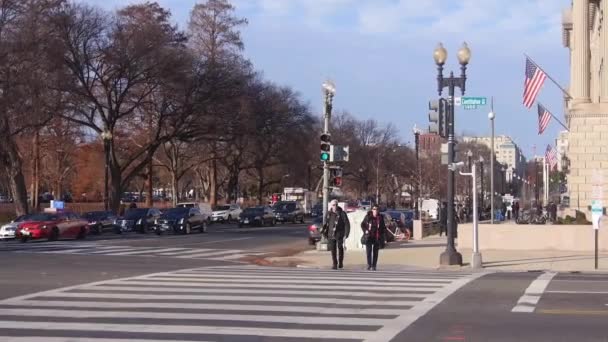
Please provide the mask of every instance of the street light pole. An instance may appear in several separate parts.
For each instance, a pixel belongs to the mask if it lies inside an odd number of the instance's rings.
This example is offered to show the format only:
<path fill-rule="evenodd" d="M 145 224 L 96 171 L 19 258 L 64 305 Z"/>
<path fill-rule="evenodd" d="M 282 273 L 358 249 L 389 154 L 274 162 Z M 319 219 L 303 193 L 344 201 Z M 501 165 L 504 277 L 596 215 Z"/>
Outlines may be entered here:
<path fill-rule="evenodd" d="M 495 128 L 494 124 L 495 114 L 493 110 L 493 97 L 491 103 L 491 110 L 487 117 L 490 119 L 491 125 L 491 144 L 490 167 L 490 180 L 491 184 L 490 188 L 491 210 L 491 224 L 494 224 L 494 158 L 495 154 L 494 149 L 494 144 Z"/>
<path fill-rule="evenodd" d="M 458 59 L 461 66 L 461 77 L 455 77 L 452 71 L 447 79 L 443 77 L 443 66 L 447 58 L 447 52 L 441 43 L 434 51 L 434 57 L 438 70 L 438 74 L 437 79 L 439 96 L 441 96 L 443 89 L 447 87 L 449 96 L 448 101 L 447 121 L 448 135 L 448 165 L 452 165 L 454 161 L 455 129 L 454 105 L 455 103 L 455 87 L 459 88 L 464 96 L 466 81 L 466 68 L 471 56 L 470 50 L 465 42 L 457 54 Z M 440 256 L 440 265 L 462 265 L 462 255 L 456 251 L 454 243 L 456 225 L 454 213 L 455 186 L 455 171 L 448 169 L 447 213 L 448 239 L 446 249 Z"/>
<path fill-rule="evenodd" d="M 376 177 L 376 205 L 379 205 L 379 172 L 380 158 L 380 154 L 378 150 L 377 153 L 377 158 Z"/>
<path fill-rule="evenodd" d="M 483 156 L 479 156 L 480 170 L 480 197 L 481 203 L 480 201 L 481 212 L 483 213 L 485 209 L 485 203 L 484 198 L 485 200 L 484 187 L 484 160 Z"/>
<path fill-rule="evenodd" d="M 336 90 L 335 86 L 333 82 L 328 80 L 323 83 L 322 86 L 324 94 L 324 127 L 323 131 L 325 134 L 329 134 L 329 126 L 332 108 L 332 103 L 334 94 Z M 323 163 L 323 224 L 326 225 L 329 197 L 329 161 L 325 160 Z"/>
<path fill-rule="evenodd" d="M 474 269 L 478 269 L 482 267 L 482 257 L 479 251 L 478 226 L 477 200 L 476 179 L 477 175 L 476 171 L 476 167 L 473 163 L 473 165 L 469 165 L 470 173 L 464 173 L 460 172 L 461 175 L 470 176 L 472 179 L 472 190 L 471 188 L 473 199 L 472 197 L 473 205 L 473 252 L 471 260 L 471 267 Z"/>
<path fill-rule="evenodd" d="M 101 134 L 102 139 L 104 144 L 104 157 L 105 161 L 104 172 L 104 210 L 107 211 L 109 210 L 109 162 L 110 148 L 110 144 L 112 137 L 112 133 L 106 129 Z"/>
<path fill-rule="evenodd" d="M 415 139 L 415 148 L 417 167 L 417 174 L 418 178 L 416 196 L 417 194 L 416 203 L 415 218 L 420 219 L 421 194 L 421 167 L 419 157 L 419 137 L 421 132 L 417 125 L 414 125 L 413 131 Z"/>
<path fill-rule="evenodd" d="M 471 185 L 471 181 L 469 178 L 468 183 L 468 187 L 467 194 L 468 192 L 467 203 L 467 210 L 471 210 L 472 200 Z M 472 171 L 471 166 L 472 168 L 472 158 L 473 154 L 470 148 L 467 152 L 468 171 L 471 173 Z M 468 215 L 472 212 L 468 211 Z"/>

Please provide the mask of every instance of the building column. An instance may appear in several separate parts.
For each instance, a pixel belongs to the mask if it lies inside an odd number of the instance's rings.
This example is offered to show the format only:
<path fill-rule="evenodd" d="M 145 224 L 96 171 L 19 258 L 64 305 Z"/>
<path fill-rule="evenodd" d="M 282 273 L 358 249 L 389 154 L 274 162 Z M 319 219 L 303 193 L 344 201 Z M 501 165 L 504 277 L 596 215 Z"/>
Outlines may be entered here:
<path fill-rule="evenodd" d="M 601 44 L 601 69 L 600 78 L 601 76 L 600 85 L 601 90 L 600 97 L 600 102 L 608 102 L 608 22 L 605 20 L 608 19 L 608 0 L 601 0 L 600 14 L 602 17 L 602 26 L 600 34 Z"/>
<path fill-rule="evenodd" d="M 571 67 L 572 73 L 571 77 L 572 87 L 573 104 L 580 103 L 586 103 L 590 102 L 590 50 L 589 11 L 589 0 L 573 0 L 573 28 L 574 42 Z"/>

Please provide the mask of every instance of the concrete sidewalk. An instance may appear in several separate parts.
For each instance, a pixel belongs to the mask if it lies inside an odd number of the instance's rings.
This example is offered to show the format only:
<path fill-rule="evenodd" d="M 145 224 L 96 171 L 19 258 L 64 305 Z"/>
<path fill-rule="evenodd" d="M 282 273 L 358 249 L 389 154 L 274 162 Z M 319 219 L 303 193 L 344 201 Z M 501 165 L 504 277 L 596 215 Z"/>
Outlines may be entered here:
<path fill-rule="evenodd" d="M 575 271 L 594 271 L 594 257 L 593 253 L 576 252 L 549 250 L 521 251 L 497 250 L 485 250 L 481 250 L 483 260 L 484 270 L 523 271 L 540 270 L 549 270 L 566 272 Z M 444 268 L 439 266 L 439 255 L 445 250 L 446 238 L 435 236 L 421 241 L 412 241 L 405 243 L 391 243 L 384 249 L 380 251 L 378 265 L 379 270 L 400 267 L 431 269 L 470 270 L 469 265 L 472 253 L 470 249 L 457 250 L 463 255 L 463 267 L 450 267 Z M 280 257 L 267 259 L 273 263 L 296 265 L 300 267 L 310 267 L 327 268 L 331 267 L 331 256 L 329 252 L 309 250 L 290 257 Z M 367 264 L 365 250 L 347 250 L 345 256 L 345 267 L 355 269 L 365 268 Z M 608 272 L 608 254 L 599 254 L 598 272 Z"/>

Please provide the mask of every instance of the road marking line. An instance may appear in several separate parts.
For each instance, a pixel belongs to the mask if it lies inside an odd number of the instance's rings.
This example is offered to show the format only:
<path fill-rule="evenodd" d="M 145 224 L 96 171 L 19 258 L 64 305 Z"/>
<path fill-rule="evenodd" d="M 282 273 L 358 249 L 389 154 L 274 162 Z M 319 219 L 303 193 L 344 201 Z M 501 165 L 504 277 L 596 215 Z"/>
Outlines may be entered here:
<path fill-rule="evenodd" d="M 159 287 L 149 287 L 119 286 L 102 286 L 98 285 L 93 287 L 86 287 L 85 290 L 90 291 L 107 291 L 154 292 L 185 293 L 208 293 L 239 294 L 273 294 L 296 295 L 306 295 L 315 294 L 315 292 L 298 290 L 284 290 L 289 287 L 281 287 L 281 289 L 258 290 L 233 289 L 185 288 Z M 337 296 L 360 297 L 397 297 L 397 295 L 384 293 L 377 291 L 372 292 L 366 291 L 362 291 L 346 293 L 342 291 L 324 291 L 319 294 Z M 409 293 L 403 292 L 398 295 L 399 297 L 424 298 L 432 293 Z"/>
<path fill-rule="evenodd" d="M 263 279 L 270 279 L 285 280 L 285 276 L 265 275 L 254 272 L 250 273 L 228 274 L 200 273 L 199 272 L 193 273 L 180 272 L 175 274 L 176 277 L 198 279 L 207 279 L 211 278 L 226 279 L 246 279 L 250 280 Z M 446 285 L 452 282 L 451 280 L 438 280 L 426 278 L 413 278 L 399 277 L 385 278 L 375 277 L 368 275 L 371 279 L 361 279 L 361 277 L 321 277 L 315 276 L 315 280 L 332 280 L 337 282 L 362 281 L 373 281 L 388 284 L 400 285 L 403 281 L 420 281 Z M 295 273 L 287 276 L 290 280 L 300 279 L 305 280 L 310 279 L 310 275 Z"/>
<path fill-rule="evenodd" d="M 166 256 L 173 256 L 185 254 L 190 254 L 205 251 L 213 251 L 213 249 L 199 249 L 185 248 L 181 248 L 180 247 L 181 251 L 177 251 L 164 253 L 159 253 L 159 255 Z"/>
<path fill-rule="evenodd" d="M 380 315 L 398 315 L 408 310 L 400 308 L 372 309 L 363 307 L 359 308 L 343 308 L 329 307 L 325 305 L 321 306 L 284 306 L 262 305 L 249 304 L 207 303 L 178 303 L 156 302 L 143 302 L 139 303 L 131 302 L 113 302 L 91 301 L 57 301 L 39 300 L 31 299 L 3 305 L 10 305 L 24 307 L 48 307 L 55 308 L 59 307 L 72 308 L 87 308 L 134 309 L 186 309 L 203 310 L 236 311 L 247 311 L 274 312 L 278 313 L 283 312 L 293 313 L 330 314 L 334 315 L 351 314 Z"/>
<path fill-rule="evenodd" d="M 245 321 L 276 323 L 319 324 L 321 325 L 328 324 L 328 317 L 302 316 L 283 316 L 240 314 L 220 314 L 214 313 L 210 314 L 200 313 L 175 313 L 128 311 L 104 311 L 82 310 L 58 309 L 9 309 L 3 308 L 2 313 L 6 316 L 15 316 L 38 317 L 45 316 L 50 317 L 73 318 L 117 318 L 124 317 L 144 319 L 166 319 L 175 320 L 179 319 L 200 320 L 212 320 Z M 331 317 L 331 325 L 359 326 L 358 325 L 380 326 L 387 320 L 383 318 L 363 318 L 341 317 Z"/>
<path fill-rule="evenodd" d="M 159 252 L 165 252 L 181 250 L 185 249 L 183 248 L 163 248 L 159 249 L 158 247 L 151 247 L 143 250 L 141 249 L 133 251 L 120 252 L 108 254 L 106 255 L 120 256 L 133 255 L 150 253 L 152 254 L 156 254 Z"/>
<path fill-rule="evenodd" d="M 141 285 L 152 286 L 175 287 L 218 288 L 216 287 L 231 288 L 237 288 L 248 289 L 253 287 L 256 288 L 280 288 L 305 289 L 309 291 L 319 291 L 323 292 L 329 290 L 358 291 L 362 290 L 360 286 L 343 286 L 325 285 L 321 288 L 317 288 L 304 284 L 291 284 L 287 286 L 283 285 L 265 284 L 253 284 L 249 283 L 245 284 L 227 284 L 180 282 L 146 281 L 121 281 L 123 282 L 111 283 L 111 285 Z M 398 286 L 392 286 L 377 288 L 376 289 L 384 292 L 403 293 L 406 291 L 435 291 L 443 287 L 441 286 L 422 284 L 413 285 L 421 287 L 404 287 L 405 283 Z"/>
<path fill-rule="evenodd" d="M 540 309 L 542 310 L 538 310 L 538 313 L 558 315 L 608 315 L 608 310 L 589 310 L 569 309 Z"/>
<path fill-rule="evenodd" d="M 144 333 L 171 334 L 186 334 L 191 335 L 195 334 L 236 335 L 242 336 L 246 335 L 291 338 L 296 338 L 300 337 L 324 339 L 359 339 L 373 336 L 376 332 L 371 331 L 337 330 L 288 329 L 254 327 L 250 328 L 233 326 L 229 327 L 202 325 L 174 325 L 130 324 L 90 323 L 78 323 L 54 322 L 50 324 L 46 322 L 28 322 L 24 324 L 20 321 L 1 320 L 0 323 L 0 329 L 31 330 L 43 330 L 56 331 L 67 330 L 90 331 L 117 332 Z"/>
<path fill-rule="evenodd" d="M 248 301 L 259 302 L 275 302 L 277 301 L 295 303 L 328 303 L 328 297 L 301 297 L 296 298 L 290 297 L 264 296 L 254 296 L 242 295 L 238 296 L 232 295 L 190 295 L 168 294 L 137 294 L 136 299 L 141 300 L 145 299 L 153 301 L 157 299 L 162 300 L 215 300 L 238 301 L 244 302 Z M 341 305 L 376 305 L 380 304 L 384 306 L 411 306 L 420 303 L 417 301 L 401 301 L 395 300 L 388 302 L 384 302 L 380 303 L 376 300 L 335 299 L 331 299 L 332 304 Z M 106 293 L 85 293 L 59 292 L 52 295 L 62 298 L 83 298 L 126 299 L 131 299 L 135 298 L 134 294 Z"/>
<path fill-rule="evenodd" d="M 512 312 L 531 313 L 535 311 L 535 306 L 539 301 L 542 295 L 552 279 L 557 273 L 553 272 L 545 272 L 540 275 L 533 281 L 531 283 L 524 293 L 520 298 L 515 306 L 513 307 Z"/>
<path fill-rule="evenodd" d="M 405 281 L 397 284 L 387 284 L 386 282 L 362 279 L 362 281 L 321 280 L 317 280 L 313 278 L 303 279 L 270 279 L 260 278 L 258 279 L 232 279 L 229 283 L 238 284 L 297 284 L 320 285 L 326 286 L 329 285 L 349 285 L 374 286 L 379 288 L 384 287 L 396 288 L 397 286 L 412 285 L 422 286 L 422 283 L 409 283 Z M 194 278 L 181 277 L 173 275 L 158 275 L 144 278 L 147 280 L 158 281 L 170 281 L 200 283 L 226 283 L 225 279 Z M 423 283 L 426 285 L 447 285 L 449 284 Z"/>
<path fill-rule="evenodd" d="M 554 290 L 552 291 L 546 291 L 546 293 L 553 293 L 572 294 L 608 294 L 608 291 L 580 291 L 560 290 Z"/>
<path fill-rule="evenodd" d="M 158 342 L 160 341 L 156 339 L 152 340 L 148 339 L 130 339 L 108 338 L 100 338 L 78 337 L 50 337 L 46 336 L 42 337 L 38 336 L 0 336 L 0 341 L 7 342 L 72 342 L 76 341 L 81 342 Z M 162 340 L 161 342 L 192 342 L 190 339 L 189 341 L 183 340 Z"/>
<path fill-rule="evenodd" d="M 175 256 L 177 258 L 202 258 L 211 257 L 211 256 L 215 257 L 219 255 L 238 253 L 243 252 L 240 250 L 216 250 L 218 249 L 206 252 L 199 253 L 201 252 L 198 250 L 193 251 L 194 253 L 187 254 Z"/>

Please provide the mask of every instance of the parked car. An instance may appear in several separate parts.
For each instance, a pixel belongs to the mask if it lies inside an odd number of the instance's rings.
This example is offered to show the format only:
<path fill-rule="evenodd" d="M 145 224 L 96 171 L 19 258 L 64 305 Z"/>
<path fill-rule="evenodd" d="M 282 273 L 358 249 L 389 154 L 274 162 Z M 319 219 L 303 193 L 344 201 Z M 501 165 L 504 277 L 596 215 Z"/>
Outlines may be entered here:
<path fill-rule="evenodd" d="M 31 239 L 47 239 L 53 241 L 63 238 L 69 238 L 84 239 L 88 232 L 88 221 L 71 212 L 49 213 L 44 213 L 34 214 L 30 217 L 25 222 L 21 223 L 16 231 L 16 236 L 21 242 L 25 242 Z"/>
<path fill-rule="evenodd" d="M 242 210 L 238 204 L 230 204 L 228 205 L 221 205 L 217 206 L 213 212 L 211 218 L 212 222 L 230 222 L 234 220 L 237 220 L 239 216 L 242 212 Z"/>
<path fill-rule="evenodd" d="M 201 214 L 208 223 L 210 223 L 212 218 L 213 211 L 210 204 L 209 203 L 199 202 L 181 202 L 176 205 L 176 207 L 197 208 L 198 208 Z"/>
<path fill-rule="evenodd" d="M 293 201 L 280 201 L 282 202 L 277 202 L 273 208 L 275 215 L 276 221 L 283 222 L 291 222 L 295 223 L 299 221 L 300 223 L 304 223 L 304 217 L 305 213 L 302 207 L 299 202 Z"/>
<path fill-rule="evenodd" d="M 124 216 L 116 220 L 116 233 L 120 233 L 128 231 L 135 231 L 139 233 L 145 233 L 149 230 L 153 229 L 156 221 L 160 218 L 161 212 L 155 208 L 132 208 L 127 210 Z"/>
<path fill-rule="evenodd" d="M 191 208 L 180 207 L 174 208 L 165 211 L 155 223 L 155 232 L 159 235 L 165 232 L 170 231 L 176 234 L 190 234 L 193 229 L 197 229 L 201 233 L 206 232 L 207 226 L 207 221 L 197 208 Z"/>
<path fill-rule="evenodd" d="M 310 245 L 315 245 L 316 243 L 317 242 L 321 240 L 321 232 L 323 225 L 323 218 L 321 215 L 320 217 L 316 217 L 313 221 L 313 223 L 308 227 L 309 237 L 308 235 L 308 240 Z"/>
<path fill-rule="evenodd" d="M 323 207 L 322 203 L 318 203 L 313 206 L 311 210 L 311 216 L 314 217 L 322 217 L 323 215 Z"/>
<path fill-rule="evenodd" d="M 13 239 L 15 238 L 16 231 L 21 223 L 28 221 L 32 215 L 23 215 L 18 217 L 14 220 L 0 227 L 0 240 Z"/>
<path fill-rule="evenodd" d="M 82 215 L 84 219 L 88 220 L 91 234 L 102 234 L 103 230 L 109 228 L 113 230 L 115 226 L 115 222 L 117 218 L 111 211 L 90 211 L 92 212 L 87 212 Z"/>
<path fill-rule="evenodd" d="M 274 226 L 276 223 L 276 219 L 273 212 L 271 208 L 267 206 L 261 206 L 257 207 L 253 207 L 244 209 L 240 216 L 239 223 L 239 228 L 245 225 L 258 226 L 263 226 L 267 224 Z"/>

